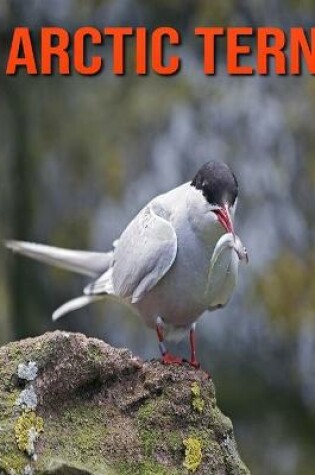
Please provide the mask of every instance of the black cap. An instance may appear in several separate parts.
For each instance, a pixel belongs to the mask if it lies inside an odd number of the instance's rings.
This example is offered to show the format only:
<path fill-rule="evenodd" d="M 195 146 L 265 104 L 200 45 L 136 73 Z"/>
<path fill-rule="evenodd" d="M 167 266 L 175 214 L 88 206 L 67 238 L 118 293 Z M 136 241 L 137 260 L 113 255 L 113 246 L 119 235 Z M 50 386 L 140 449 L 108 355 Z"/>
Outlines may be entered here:
<path fill-rule="evenodd" d="M 201 167 L 194 178 L 191 183 L 196 189 L 201 190 L 208 202 L 213 205 L 223 206 L 226 202 L 232 207 L 238 195 L 238 183 L 236 177 L 230 169 L 225 163 L 217 161 L 209 161 Z"/>

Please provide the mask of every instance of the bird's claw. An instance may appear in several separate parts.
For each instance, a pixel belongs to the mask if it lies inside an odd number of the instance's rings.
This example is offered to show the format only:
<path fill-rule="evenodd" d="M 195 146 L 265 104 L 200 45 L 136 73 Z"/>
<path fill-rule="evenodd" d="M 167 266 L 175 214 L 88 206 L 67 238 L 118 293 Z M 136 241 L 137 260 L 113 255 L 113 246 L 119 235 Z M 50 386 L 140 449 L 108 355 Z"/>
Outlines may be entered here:
<path fill-rule="evenodd" d="M 195 368 L 196 369 L 200 369 L 200 363 L 195 359 L 191 359 L 193 360 L 189 360 L 187 361 L 189 365 Z"/>
<path fill-rule="evenodd" d="M 181 365 L 183 363 L 183 359 L 179 357 L 173 355 L 167 352 L 163 354 L 161 360 L 162 364 L 166 365 L 175 364 Z"/>

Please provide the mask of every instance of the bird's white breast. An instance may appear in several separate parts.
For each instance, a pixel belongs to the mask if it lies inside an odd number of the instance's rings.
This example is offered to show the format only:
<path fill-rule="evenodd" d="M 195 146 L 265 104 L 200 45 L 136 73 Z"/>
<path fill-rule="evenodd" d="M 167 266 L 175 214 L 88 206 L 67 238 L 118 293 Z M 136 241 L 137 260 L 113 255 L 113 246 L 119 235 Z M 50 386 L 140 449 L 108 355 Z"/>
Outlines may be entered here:
<path fill-rule="evenodd" d="M 165 208 L 170 210 L 170 220 L 176 232 L 177 238 L 177 255 L 174 263 L 168 272 L 137 306 L 149 326 L 154 326 L 156 315 L 161 316 L 165 322 L 175 327 L 186 327 L 191 324 L 206 310 L 226 303 L 230 297 L 236 282 L 238 258 L 234 250 L 228 246 L 221 249 L 215 264 L 215 274 L 210 286 L 208 286 L 211 260 L 216 244 L 224 232 L 223 228 L 210 216 L 204 208 L 204 199 L 199 191 L 201 209 L 198 209 L 198 196 L 190 185 L 186 184 L 159 198 Z M 193 200 L 193 207 L 191 207 L 191 200 Z"/>

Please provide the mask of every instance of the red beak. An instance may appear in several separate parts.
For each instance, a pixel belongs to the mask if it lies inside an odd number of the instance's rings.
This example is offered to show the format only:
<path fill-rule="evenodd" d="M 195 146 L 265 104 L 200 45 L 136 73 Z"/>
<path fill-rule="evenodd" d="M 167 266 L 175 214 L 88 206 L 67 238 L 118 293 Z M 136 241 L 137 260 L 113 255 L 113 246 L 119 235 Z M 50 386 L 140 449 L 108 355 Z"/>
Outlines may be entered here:
<path fill-rule="evenodd" d="M 227 233 L 231 233 L 235 236 L 234 228 L 228 208 L 227 204 L 226 206 L 223 207 L 215 210 L 214 211 L 218 218 L 219 223 L 220 223 L 227 232 Z"/>

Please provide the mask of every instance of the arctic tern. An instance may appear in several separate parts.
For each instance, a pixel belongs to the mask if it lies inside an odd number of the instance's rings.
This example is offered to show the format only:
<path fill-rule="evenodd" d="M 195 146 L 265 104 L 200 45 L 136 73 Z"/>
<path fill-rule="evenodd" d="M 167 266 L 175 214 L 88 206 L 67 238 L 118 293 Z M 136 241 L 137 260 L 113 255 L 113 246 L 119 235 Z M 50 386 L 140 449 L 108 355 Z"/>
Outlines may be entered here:
<path fill-rule="evenodd" d="M 195 327 L 198 317 L 206 310 L 212 311 L 227 305 L 237 282 L 239 261 L 248 261 L 247 252 L 234 230 L 233 222 L 238 198 L 238 181 L 227 165 L 222 162 L 210 161 L 200 168 L 193 180 L 154 198 L 139 212 L 114 243 L 111 251 L 105 253 L 63 249 L 44 245 L 20 241 L 6 241 L 6 246 L 13 251 L 43 262 L 92 277 L 94 281 L 85 288 L 82 295 L 64 304 L 53 313 L 53 320 L 93 302 L 109 297 L 116 298 L 130 306 L 140 315 L 147 326 L 156 329 L 162 360 L 165 364 L 182 362 L 181 358 L 171 355 L 166 348 L 164 339 L 180 340 L 188 330 L 191 354 L 190 365 L 200 367 L 196 357 Z"/>

